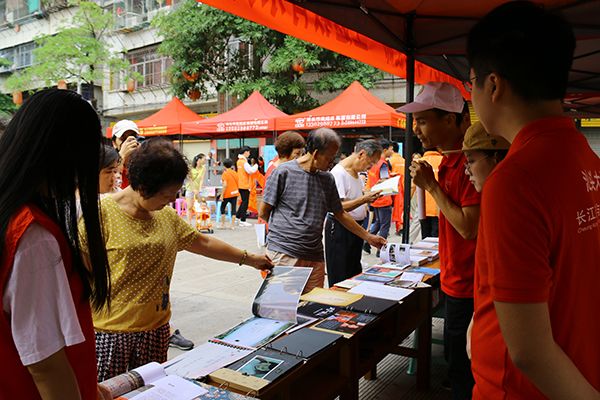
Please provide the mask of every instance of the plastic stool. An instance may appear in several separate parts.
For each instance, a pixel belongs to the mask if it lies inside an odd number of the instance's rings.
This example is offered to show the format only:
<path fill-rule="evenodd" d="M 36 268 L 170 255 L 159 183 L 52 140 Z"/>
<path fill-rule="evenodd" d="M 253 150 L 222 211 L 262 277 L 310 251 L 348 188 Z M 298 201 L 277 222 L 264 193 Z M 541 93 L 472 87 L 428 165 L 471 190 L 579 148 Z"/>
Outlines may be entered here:
<path fill-rule="evenodd" d="M 187 215 L 187 202 L 185 198 L 177 198 L 175 202 L 175 207 L 176 211 L 179 216 L 183 216 Z"/>

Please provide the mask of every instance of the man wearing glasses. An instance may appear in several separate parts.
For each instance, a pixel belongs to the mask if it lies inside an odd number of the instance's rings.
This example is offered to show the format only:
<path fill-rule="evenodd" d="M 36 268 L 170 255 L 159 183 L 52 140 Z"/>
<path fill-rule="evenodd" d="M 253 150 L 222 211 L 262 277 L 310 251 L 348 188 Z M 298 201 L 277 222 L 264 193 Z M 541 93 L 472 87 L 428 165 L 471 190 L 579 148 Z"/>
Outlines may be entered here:
<path fill-rule="evenodd" d="M 600 280 L 600 160 L 570 118 L 563 114 L 562 100 L 565 96 L 575 48 L 573 28 L 560 16 L 530 2 L 510 2 L 498 7 L 478 22 L 470 32 L 467 46 L 474 107 L 488 133 L 504 137 L 511 145 L 507 155 L 485 181 L 476 258 L 475 310 L 471 339 L 472 365 L 476 383 L 473 394 L 474 399 L 600 399 L 600 320 L 597 316 L 600 299 L 598 284 Z"/>
<path fill-rule="evenodd" d="M 479 212 L 480 196 L 469 181 L 464 169 L 465 157 L 460 151 L 466 129 L 470 124 L 468 109 L 461 94 L 457 88 L 447 83 L 432 82 L 427 84 L 413 102 L 400 107 L 398 111 L 406 113 L 412 113 L 415 121 L 414 132 L 426 149 L 436 148 L 443 153 L 447 152 L 440 163 L 438 175 L 439 183 L 435 178 L 433 168 L 424 160 L 414 160 L 410 168 L 415 185 L 430 193 L 440 209 L 439 222 L 439 249 L 441 265 L 441 287 L 446 299 L 445 308 L 444 343 L 452 396 L 454 400 L 470 399 L 474 383 L 469 359 L 466 352 L 466 334 L 473 310 L 474 260 Z"/>

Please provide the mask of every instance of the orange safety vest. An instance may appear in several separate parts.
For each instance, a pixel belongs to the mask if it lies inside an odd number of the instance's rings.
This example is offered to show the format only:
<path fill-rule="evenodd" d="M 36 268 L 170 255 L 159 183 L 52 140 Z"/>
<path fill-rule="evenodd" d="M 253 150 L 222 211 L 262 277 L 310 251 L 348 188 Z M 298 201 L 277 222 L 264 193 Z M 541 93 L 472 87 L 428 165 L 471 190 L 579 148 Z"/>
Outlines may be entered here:
<path fill-rule="evenodd" d="M 77 318 L 85 338 L 84 342 L 74 345 L 65 347 L 66 356 L 73 371 L 83 400 L 97 400 L 97 378 L 95 344 L 95 338 L 91 313 L 90 303 L 83 295 L 83 287 L 80 276 L 72 267 L 72 254 L 67 242 L 59 226 L 34 205 L 24 205 L 13 215 L 8 225 L 4 242 L 0 267 L 0 298 L 1 300 L 13 266 L 15 254 L 20 240 L 29 226 L 33 223 L 38 223 L 52 234 L 58 242 L 69 285 L 65 290 L 70 290 L 77 314 L 72 317 Z M 0 315 L 0 383 L 1 399 L 40 399 L 40 395 L 31 375 L 28 370 L 22 363 L 14 343 L 10 323 L 10 316 L 3 312 Z"/>
<path fill-rule="evenodd" d="M 439 168 L 441 162 L 443 158 L 442 154 L 436 151 L 426 151 L 422 157 L 422 159 L 427 161 L 432 167 L 434 172 L 435 179 L 438 180 L 438 176 Z M 439 213 L 439 208 L 433 197 L 429 192 L 425 191 L 425 201 L 426 217 L 438 217 Z"/>
<path fill-rule="evenodd" d="M 238 183 L 238 187 L 239 189 L 248 190 L 251 188 L 251 181 L 250 176 L 246 171 L 244 167 L 244 166 L 247 161 L 245 158 L 238 158 L 237 164 Z"/>
<path fill-rule="evenodd" d="M 368 175 L 367 186 L 369 189 L 379 182 L 380 178 L 380 172 L 382 167 L 384 163 L 387 164 L 386 160 L 382 158 L 382 159 L 369 170 Z M 384 207 L 392 205 L 392 198 L 392 195 L 382 196 L 371 204 L 371 206 L 378 208 Z"/>

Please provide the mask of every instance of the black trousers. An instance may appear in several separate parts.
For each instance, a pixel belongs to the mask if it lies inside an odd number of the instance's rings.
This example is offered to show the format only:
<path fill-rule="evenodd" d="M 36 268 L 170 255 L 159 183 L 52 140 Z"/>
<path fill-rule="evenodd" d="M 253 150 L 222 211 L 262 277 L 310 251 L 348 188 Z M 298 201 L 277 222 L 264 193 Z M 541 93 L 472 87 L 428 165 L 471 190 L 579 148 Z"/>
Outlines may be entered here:
<path fill-rule="evenodd" d="M 439 237 L 439 222 L 438 217 L 431 217 L 427 216 L 426 219 L 420 220 L 422 238 L 431 237 Z"/>
<path fill-rule="evenodd" d="M 444 336 L 444 354 L 449 367 L 449 378 L 451 383 L 453 400 L 460 400 L 471 399 L 474 383 L 474 379 L 471 370 L 471 364 L 466 352 L 466 337 L 468 326 L 473 315 L 474 305 L 472 298 L 456 298 L 451 296 L 445 295 L 445 313 Z"/>
<path fill-rule="evenodd" d="M 241 202 L 240 207 L 237 212 L 236 215 L 237 218 L 242 221 L 246 221 L 246 215 L 249 201 L 249 197 L 250 191 L 246 189 L 239 189 L 239 193 L 241 198 Z"/>
<path fill-rule="evenodd" d="M 325 229 L 325 246 L 326 266 L 328 278 L 328 282 L 330 287 L 339 282 L 361 273 L 362 269 L 361 263 L 362 239 L 350 232 L 340 223 L 329 215 L 326 220 Z M 360 226 L 363 221 L 357 221 Z"/>

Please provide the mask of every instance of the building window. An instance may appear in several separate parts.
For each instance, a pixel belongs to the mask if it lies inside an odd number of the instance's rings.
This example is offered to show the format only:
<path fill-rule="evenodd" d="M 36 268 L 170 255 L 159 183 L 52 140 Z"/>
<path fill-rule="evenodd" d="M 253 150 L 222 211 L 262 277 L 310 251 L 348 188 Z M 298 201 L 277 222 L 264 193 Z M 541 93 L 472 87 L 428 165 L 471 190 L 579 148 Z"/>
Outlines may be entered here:
<path fill-rule="evenodd" d="M 7 72 L 12 70 L 25 68 L 31 66 L 33 63 L 33 51 L 35 48 L 35 42 L 30 42 L 14 47 L 0 50 L 0 58 L 7 60 L 10 64 L 6 66 L 0 66 L 0 72 Z"/>
<path fill-rule="evenodd" d="M 155 46 L 150 48 L 140 49 L 131 51 L 125 55 L 131 66 L 131 70 L 140 74 L 143 80 L 135 83 L 136 89 L 164 86 L 169 84 L 166 72 L 172 63 L 172 59 L 166 56 L 161 55 L 157 53 L 157 47 Z"/>
<path fill-rule="evenodd" d="M 0 0 L 0 24 L 7 23 L 11 24 L 21 19 L 35 14 L 39 14 L 41 9 L 41 0 Z"/>

